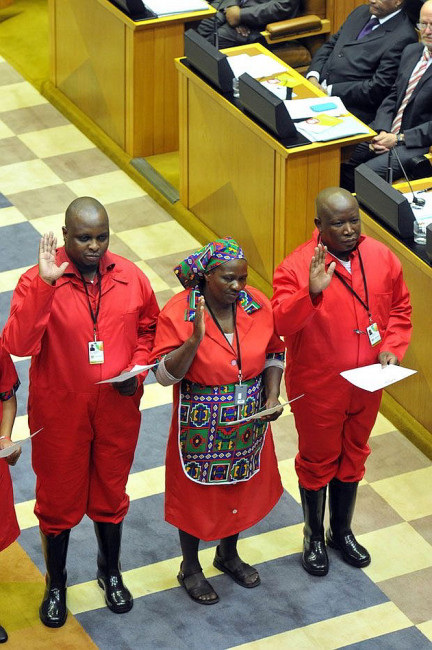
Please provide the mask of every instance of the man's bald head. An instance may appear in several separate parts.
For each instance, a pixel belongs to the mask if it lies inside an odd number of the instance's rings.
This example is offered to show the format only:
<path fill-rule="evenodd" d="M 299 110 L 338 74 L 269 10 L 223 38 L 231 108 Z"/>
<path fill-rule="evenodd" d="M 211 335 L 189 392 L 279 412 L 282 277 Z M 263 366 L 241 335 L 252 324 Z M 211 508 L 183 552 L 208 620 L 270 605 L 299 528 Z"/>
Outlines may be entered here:
<path fill-rule="evenodd" d="M 70 227 L 72 223 L 78 219 L 84 223 L 93 221 L 99 219 L 104 218 L 108 225 L 108 216 L 104 207 L 97 199 L 90 197 L 79 197 L 73 201 L 67 208 L 65 214 L 65 226 L 67 230 Z"/>
<path fill-rule="evenodd" d="M 107 213 L 103 205 L 93 197 L 81 197 L 74 200 L 68 207 L 65 214 L 65 224 L 63 231 L 66 252 L 80 272 L 86 277 L 91 277 L 99 267 L 99 263 L 108 248 L 109 240 L 109 222 Z"/>
<path fill-rule="evenodd" d="M 355 248 L 361 233 L 361 226 L 358 203 L 351 193 L 344 189 L 337 187 L 330 187 L 321 191 L 317 197 L 316 202 L 316 215 L 315 223 L 319 231 L 322 242 L 327 246 L 329 251 L 342 259 L 347 258 L 350 252 Z"/>

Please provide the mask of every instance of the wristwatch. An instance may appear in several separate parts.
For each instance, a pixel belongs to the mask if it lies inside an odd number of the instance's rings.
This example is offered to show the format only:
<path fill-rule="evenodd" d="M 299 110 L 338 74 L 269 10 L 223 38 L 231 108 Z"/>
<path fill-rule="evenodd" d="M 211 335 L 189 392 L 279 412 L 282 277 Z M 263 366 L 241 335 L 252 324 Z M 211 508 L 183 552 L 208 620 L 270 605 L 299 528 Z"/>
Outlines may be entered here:
<path fill-rule="evenodd" d="M 403 143 L 405 142 L 405 138 L 403 133 L 398 133 L 396 137 L 396 143 L 398 144 Z"/>

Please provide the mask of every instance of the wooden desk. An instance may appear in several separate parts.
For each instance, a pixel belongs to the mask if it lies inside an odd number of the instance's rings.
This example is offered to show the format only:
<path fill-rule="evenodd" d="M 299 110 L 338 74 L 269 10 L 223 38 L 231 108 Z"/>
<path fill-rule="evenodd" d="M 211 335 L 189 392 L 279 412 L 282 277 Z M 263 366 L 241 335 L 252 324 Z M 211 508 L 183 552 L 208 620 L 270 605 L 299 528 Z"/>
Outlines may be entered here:
<path fill-rule="evenodd" d="M 395 237 L 366 213 L 361 211 L 363 232 L 386 244 L 397 256 L 402 263 L 405 281 L 410 291 L 413 310 L 413 333 L 411 343 L 403 362 L 404 366 L 418 370 L 417 374 L 404 381 L 387 388 L 384 397 L 382 410 L 396 426 L 415 442 L 426 453 L 432 458 L 432 347 L 430 339 L 431 321 L 430 297 L 432 296 L 432 266 L 423 261 L 402 242 Z M 413 188 L 420 189 L 432 186 L 432 178 L 412 181 Z M 396 186 L 403 192 L 410 190 L 405 183 Z M 385 398 L 389 395 L 400 408 L 395 410 L 393 402 Z"/>
<path fill-rule="evenodd" d="M 180 201 L 206 226 L 219 236 L 231 235 L 238 240 L 247 252 L 249 264 L 262 280 L 260 287 L 269 291 L 274 268 L 287 253 L 309 238 L 314 226 L 315 198 L 319 191 L 328 186 L 338 186 L 342 146 L 366 139 L 370 136 L 360 135 L 345 139 L 287 149 L 223 96 L 180 61 L 176 61 L 180 79 Z M 287 71 L 301 83 L 294 90 L 299 97 L 321 96 L 323 94 L 292 69 L 287 67 Z M 227 50 L 226 53 L 270 54 L 260 45 L 251 45 Z"/>
<path fill-rule="evenodd" d="M 86 115 L 92 119 L 110 138 L 132 157 L 144 156 L 178 150 L 178 88 L 174 59 L 184 54 L 183 38 L 186 22 L 203 18 L 215 13 L 213 9 L 135 23 L 107 0 L 49 0 L 50 30 L 50 78 L 55 87 Z"/>

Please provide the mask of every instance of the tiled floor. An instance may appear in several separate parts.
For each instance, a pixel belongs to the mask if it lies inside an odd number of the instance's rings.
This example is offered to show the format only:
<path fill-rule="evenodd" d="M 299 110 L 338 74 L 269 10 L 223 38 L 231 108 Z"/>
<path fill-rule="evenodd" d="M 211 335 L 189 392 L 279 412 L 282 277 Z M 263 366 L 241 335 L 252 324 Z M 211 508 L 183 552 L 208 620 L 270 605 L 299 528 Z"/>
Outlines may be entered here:
<path fill-rule="evenodd" d="M 354 531 L 371 552 L 374 562 L 363 571 L 344 565 L 335 553 L 330 553 L 331 568 L 328 577 L 315 579 L 301 570 L 300 561 L 302 519 L 293 460 L 296 450 L 296 435 L 291 414 L 286 413 L 273 427 L 285 492 L 279 504 L 264 522 L 241 535 L 241 550 L 247 560 L 259 566 L 263 581 L 259 590 L 242 590 L 212 568 L 213 545 L 204 545 L 202 564 L 221 596 L 221 604 L 206 609 L 192 603 L 176 584 L 179 552 L 175 530 L 163 522 L 164 447 L 170 414 L 171 391 L 149 382 L 142 404 L 144 422 L 128 488 L 132 502 L 126 522 L 123 549 L 123 566 L 127 582 L 136 597 L 133 612 L 118 618 L 107 611 L 94 578 L 95 544 L 90 522 L 84 521 L 73 531 L 70 550 L 68 604 L 72 614 L 63 630 L 47 630 L 38 622 L 37 605 L 43 591 L 42 560 L 33 508 L 34 481 L 27 447 L 13 473 L 18 515 L 23 532 L 18 543 L 0 555 L 0 621 L 10 630 L 9 648 L 91 648 L 94 642 L 99 648 L 263 648 L 325 649 L 347 647 L 367 649 L 419 649 L 432 647 L 432 463 L 380 415 L 373 432 L 366 476 L 359 489 Z M 0 326 L 6 320 L 12 291 L 21 272 L 36 262 L 39 234 L 52 229 L 60 239 L 65 207 L 78 195 L 92 195 L 106 205 L 110 218 L 112 250 L 136 262 L 150 278 L 161 306 L 180 288 L 171 268 L 199 244 L 85 137 L 70 124 L 4 61 L 0 59 Z M 24 439 L 28 434 L 25 412 L 28 360 L 15 360 L 22 382 L 14 437 Z M 143 445 L 147 437 L 152 441 L 151 452 Z"/>

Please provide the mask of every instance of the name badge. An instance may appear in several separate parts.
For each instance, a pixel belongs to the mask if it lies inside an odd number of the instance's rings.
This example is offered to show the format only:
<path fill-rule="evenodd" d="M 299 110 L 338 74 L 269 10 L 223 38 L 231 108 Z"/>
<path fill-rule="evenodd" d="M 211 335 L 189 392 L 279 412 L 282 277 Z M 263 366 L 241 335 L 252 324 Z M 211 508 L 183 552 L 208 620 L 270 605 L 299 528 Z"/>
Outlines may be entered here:
<path fill-rule="evenodd" d="M 247 390 L 247 385 L 239 384 L 235 385 L 234 400 L 236 406 L 244 405 L 246 400 Z"/>
<path fill-rule="evenodd" d="M 91 364 L 104 364 L 104 342 L 95 340 L 88 342 L 89 362 Z"/>
<path fill-rule="evenodd" d="M 371 346 L 374 346 L 381 342 L 381 338 L 377 323 L 373 323 L 368 327 L 367 328 L 367 332 Z"/>

